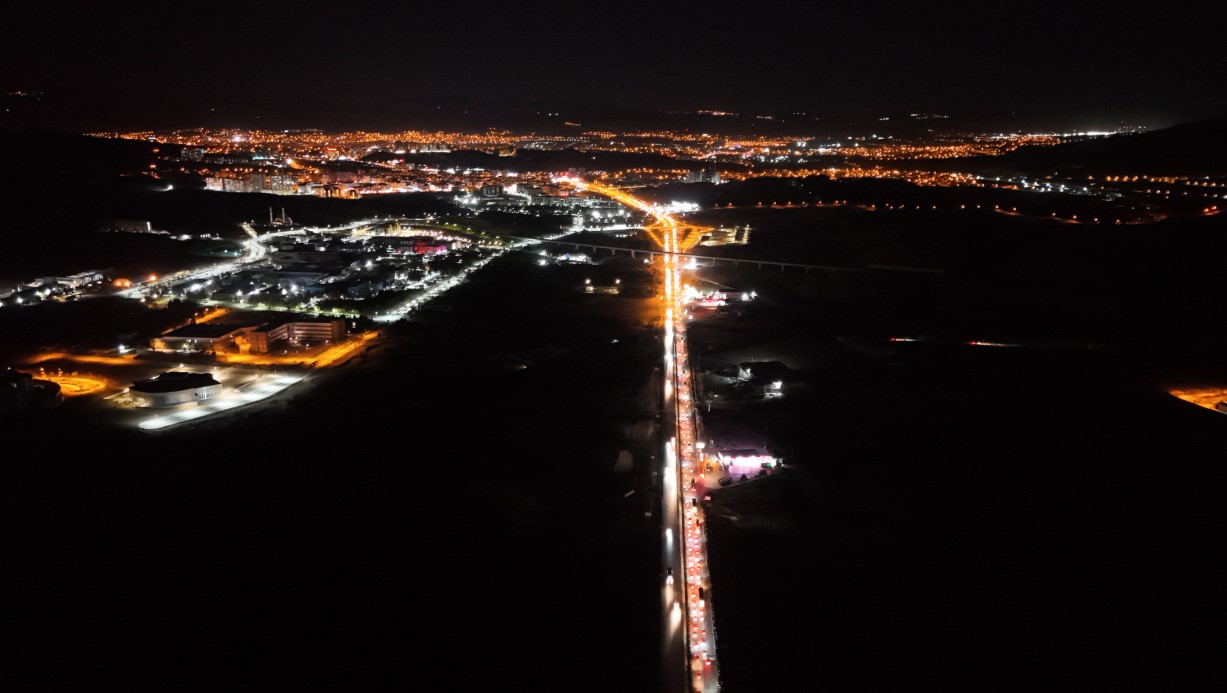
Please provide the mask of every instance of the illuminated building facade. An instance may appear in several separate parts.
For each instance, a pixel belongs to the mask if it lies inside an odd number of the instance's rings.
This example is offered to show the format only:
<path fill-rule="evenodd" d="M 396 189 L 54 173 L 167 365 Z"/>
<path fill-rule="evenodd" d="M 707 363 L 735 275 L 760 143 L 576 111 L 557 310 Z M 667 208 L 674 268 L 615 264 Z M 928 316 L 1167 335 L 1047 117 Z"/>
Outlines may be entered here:
<path fill-rule="evenodd" d="M 191 324 L 172 330 L 153 339 L 151 345 L 153 349 L 161 351 L 173 350 L 177 351 L 200 352 L 212 351 L 219 345 L 231 343 L 237 335 L 241 334 L 244 328 L 240 326 L 207 324 Z"/>
<path fill-rule="evenodd" d="M 284 343 L 294 345 L 313 344 L 340 341 L 345 338 L 347 331 L 345 320 L 341 318 L 320 318 L 278 321 L 262 325 L 249 331 L 247 335 L 251 353 L 268 353 Z"/>
<path fill-rule="evenodd" d="M 173 371 L 169 371 L 150 379 L 135 382 L 129 389 L 130 396 L 146 407 L 166 407 L 211 399 L 218 396 L 222 390 L 222 385 L 209 374 Z"/>
<path fill-rule="evenodd" d="M 33 378 L 32 374 L 12 369 L 0 370 L 0 411 L 14 411 L 32 409 L 43 409 L 59 405 L 63 399 L 60 385 L 52 381 Z"/>
<path fill-rule="evenodd" d="M 749 243 L 750 231 L 750 227 L 748 225 L 729 228 L 721 228 L 713 229 L 702 236 L 699 245 L 713 246 L 728 245 L 732 244 L 739 245 L 743 245 Z"/>

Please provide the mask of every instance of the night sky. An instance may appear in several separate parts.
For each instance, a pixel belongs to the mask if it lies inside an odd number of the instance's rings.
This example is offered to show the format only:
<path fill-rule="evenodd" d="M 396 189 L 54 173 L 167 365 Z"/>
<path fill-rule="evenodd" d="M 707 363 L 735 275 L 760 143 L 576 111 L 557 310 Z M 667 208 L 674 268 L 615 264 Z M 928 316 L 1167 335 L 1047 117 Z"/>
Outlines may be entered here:
<path fill-rule="evenodd" d="M 1182 683 L 1213 677 L 1225 691 L 1221 554 L 1227 540 L 1222 417 L 1169 397 L 1164 387 L 1224 383 L 1226 216 L 1214 212 L 1117 227 L 988 210 L 989 201 L 1038 199 L 1082 212 L 1136 200 L 814 176 L 731 185 L 741 208 L 708 211 L 713 224 L 755 222 L 754 246 L 711 251 L 744 260 L 711 276 L 764 298 L 694 329 L 695 372 L 721 361 L 798 359 L 797 395 L 725 425 L 760 430 L 807 476 L 760 497 L 750 484 L 728 515 L 712 515 L 714 594 L 729 691 L 834 690 L 1202 690 Z M 583 294 L 580 276 L 630 267 L 539 266 L 537 256 L 510 253 L 389 334 L 396 339 L 299 395 L 161 436 L 114 426 L 101 401 L 76 400 L 55 411 L 0 415 L 0 604 L 0 639 L 28 690 L 83 690 L 77 679 L 172 690 L 488 690 L 648 690 L 659 660 L 658 404 L 660 343 L 654 302 Z M 177 242 L 166 236 L 94 233 L 118 218 L 225 228 L 281 198 L 299 223 L 356 217 L 446 203 L 431 193 L 350 200 L 220 194 L 111 173 L 109 156 L 154 144 L 6 132 L 34 128 L 84 132 L 202 127 L 364 129 L 615 129 L 619 123 L 698 127 L 697 109 L 740 113 L 731 124 L 811 134 L 853 122 L 889 128 L 917 113 L 946 115 L 955 126 L 1008 122 L 1021 129 L 1157 127 L 1227 114 L 1227 54 L 1222 27 L 1193 2 L 1161 2 L 1135 14 L 1124 3 L 835 1 L 682 3 L 418 2 L 127 2 L 79 8 L 44 2 L 7 12 L 0 47 L 0 122 L 13 183 L 0 213 L 8 268 L 34 278 L 36 257 L 85 258 L 73 271 L 102 266 L 90 248 Z M 0 343 L 77 346 L 164 319 L 141 307 L 83 301 L 3 310 Z M 1148 175 L 1161 160 L 1145 136 L 1070 144 L 1100 165 Z M 534 234 L 564 218 L 482 211 L 481 224 Z M 754 258 L 865 268 L 851 272 L 758 271 Z M 839 190 L 846 203 L 790 208 L 807 190 Z M 1184 128 L 1159 144 L 1196 135 L 1195 160 L 1218 159 L 1199 128 Z M 925 340 L 882 356 L 885 335 L 915 335 Z M 635 448 L 636 474 L 610 471 L 623 448 Z M 784 190 L 785 212 L 747 195 Z M 969 339 L 1029 344 L 1019 349 L 979 349 Z M 646 285 L 652 268 L 623 256 Z"/>
<path fill-rule="evenodd" d="M 1015 114 L 1025 119 L 1102 127 L 1122 122 L 1155 126 L 1227 113 L 1226 60 L 1219 28 L 1197 3 L 1165 2 L 1135 13 L 1116 3 L 1061 3 L 889 2 L 738 3 L 730 10 L 718 3 L 341 3 L 319 12 L 284 3 L 215 4 L 148 2 L 97 3 L 92 9 L 63 12 L 51 5 L 12 24 L 0 49 L 0 88 L 7 92 L 3 126 L 81 128 L 219 125 L 275 127 L 413 127 L 450 108 L 575 111 L 717 109 L 749 114 L 807 113 L 797 120 L 914 112 L 961 116 Z M 13 91 L 41 92 L 41 102 L 10 95 Z"/>

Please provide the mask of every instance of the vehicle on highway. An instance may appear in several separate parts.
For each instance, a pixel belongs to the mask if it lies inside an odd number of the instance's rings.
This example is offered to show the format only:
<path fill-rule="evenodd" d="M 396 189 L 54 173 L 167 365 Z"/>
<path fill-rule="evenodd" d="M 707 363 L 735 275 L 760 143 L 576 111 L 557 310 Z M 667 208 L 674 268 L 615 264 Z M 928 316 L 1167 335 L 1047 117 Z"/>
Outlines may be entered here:
<path fill-rule="evenodd" d="M 667 568 L 666 584 L 671 585 L 674 583 L 673 571 L 671 567 Z"/>

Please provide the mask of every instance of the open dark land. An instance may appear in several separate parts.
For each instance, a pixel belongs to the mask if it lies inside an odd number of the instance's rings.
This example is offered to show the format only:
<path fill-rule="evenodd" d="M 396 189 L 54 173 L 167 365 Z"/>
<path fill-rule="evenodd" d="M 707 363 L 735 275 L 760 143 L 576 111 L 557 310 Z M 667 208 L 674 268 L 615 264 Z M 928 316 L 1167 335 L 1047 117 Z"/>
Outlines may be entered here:
<path fill-rule="evenodd" d="M 724 208 L 692 216 L 699 224 L 752 226 L 750 246 L 696 249 L 703 254 L 840 267 L 838 271 L 700 267 L 698 276 L 759 295 L 755 301 L 691 325 L 694 370 L 727 362 L 781 360 L 796 372 L 783 399 L 709 411 L 708 425 L 743 428 L 771 442 L 792 469 L 714 493 L 708 517 L 722 685 L 731 693 L 834 689 L 1009 690 L 1115 688 L 1198 690 L 1222 688 L 1224 474 L 1227 418 L 1166 395 L 1167 387 L 1223 385 L 1225 228 L 1222 215 L 1122 226 L 1067 224 L 1035 218 L 1109 203 L 994 190 L 919 189 L 899 181 L 776 180 L 706 188 Z M 79 688 L 79 681 L 193 690 L 387 688 L 638 691 L 657 685 L 659 571 L 654 462 L 661 348 L 654 300 L 582 294 L 583 278 L 647 282 L 644 265 L 609 258 L 602 267 L 539 266 L 527 254 L 496 261 L 414 319 L 386 330 L 387 343 L 283 400 L 157 435 L 109 426 L 97 401 L 69 400 L 59 410 L 10 416 L 1 424 L 9 452 L 0 464 L 0 587 L 4 644 L 17 663 L 9 687 L 22 690 Z M 134 273 L 215 261 L 186 240 L 97 231 L 111 219 L 150 219 L 155 228 L 240 239 L 233 222 L 267 215 L 268 196 L 157 189 L 136 178 L 88 187 L 69 205 L 57 191 L 30 189 L 31 204 L 8 210 L 0 276 L 18 279 L 104 267 Z M 101 298 L 0 313 L 0 358 L 44 347 L 110 347 L 119 334 L 152 334 L 191 313 L 191 304 L 161 309 Z M 445 213 L 455 208 L 430 196 L 393 196 L 379 201 L 293 200 L 295 221 L 322 225 L 382 214 Z M 476 221 L 528 235 L 509 215 L 487 214 Z M 829 194 L 847 206 L 771 209 L 771 204 L 812 203 Z M 620 450 L 634 454 L 632 471 L 613 470 Z M 979 195 L 985 210 L 954 209 Z M 1016 205 L 1031 218 L 987 210 Z M 620 245 L 606 236 L 584 234 L 591 243 Z M 885 201 L 908 210 L 861 209 Z"/>
<path fill-rule="evenodd" d="M 90 415 L 97 404 L 71 399 L 58 410 L 6 420 L 2 491 L 6 649 L 23 664 L 5 676 L 16 690 L 58 689 L 85 680 L 192 690 L 241 689 L 334 690 L 339 687 L 474 690 L 513 684 L 535 690 L 647 690 L 655 685 L 657 654 L 658 537 L 649 467 L 659 389 L 657 331 L 650 328 L 651 300 L 582 294 L 580 268 L 539 268 L 530 256 L 494 262 L 421 317 L 390 329 L 388 345 L 327 375 L 285 404 L 245 410 L 190 428 L 156 435 L 107 427 Z M 634 470 L 613 472 L 620 449 L 634 454 Z"/>
<path fill-rule="evenodd" d="M 1224 256 L 1221 226 L 1157 224 L 1120 233 L 1006 219 L 989 225 L 903 223 L 854 210 L 787 210 L 770 218 L 760 212 L 761 232 L 750 240 L 763 255 L 815 262 L 837 249 L 863 268 L 877 252 L 946 270 L 943 274 L 892 271 L 812 272 L 706 268 L 697 274 L 740 290 L 755 289 L 761 298 L 725 315 L 695 319 L 689 333 L 695 369 L 727 363 L 780 360 L 797 370 L 792 389 L 783 399 L 717 407 L 705 417 L 709 427 L 737 426 L 771 442 L 792 469 L 717 491 L 709 508 L 710 547 L 722 682 L 729 692 L 806 690 L 820 683 L 838 690 L 1083 690 L 1090 687 L 1196 690 L 1223 685 L 1223 586 L 1219 580 L 1227 505 L 1223 457 L 1227 450 L 1227 418 L 1167 395 L 1168 386 L 1224 382 L 1222 327 L 1212 317 L 1223 300 L 1215 268 Z M 1009 347 L 971 346 L 970 340 L 1017 344 Z M 855 234 L 848 219 L 852 214 L 866 221 Z"/>

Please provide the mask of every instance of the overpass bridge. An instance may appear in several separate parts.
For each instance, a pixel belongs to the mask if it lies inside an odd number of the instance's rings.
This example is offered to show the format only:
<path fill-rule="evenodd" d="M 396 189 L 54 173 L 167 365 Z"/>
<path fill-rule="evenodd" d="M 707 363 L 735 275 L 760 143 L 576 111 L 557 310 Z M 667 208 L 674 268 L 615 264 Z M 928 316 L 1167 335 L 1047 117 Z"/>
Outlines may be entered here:
<path fill-rule="evenodd" d="M 499 233 L 499 237 L 525 242 L 526 244 L 541 243 L 556 245 L 580 250 L 589 248 L 594 256 L 600 251 L 606 251 L 611 255 L 625 253 L 632 257 L 645 257 L 653 260 L 671 258 L 677 259 L 685 264 L 693 262 L 694 266 L 714 267 L 721 263 L 738 267 L 744 265 L 753 267 L 784 270 L 797 269 L 807 272 L 812 270 L 831 272 L 861 272 L 864 268 L 808 264 L 704 255 L 680 252 L 674 253 L 663 250 L 632 248 L 604 245 L 572 240 L 558 239 L 549 240 L 515 236 Z"/>

